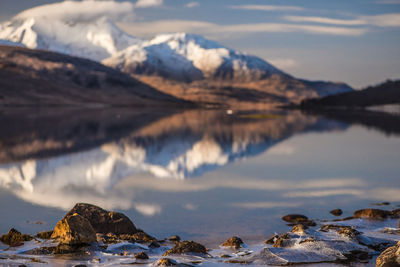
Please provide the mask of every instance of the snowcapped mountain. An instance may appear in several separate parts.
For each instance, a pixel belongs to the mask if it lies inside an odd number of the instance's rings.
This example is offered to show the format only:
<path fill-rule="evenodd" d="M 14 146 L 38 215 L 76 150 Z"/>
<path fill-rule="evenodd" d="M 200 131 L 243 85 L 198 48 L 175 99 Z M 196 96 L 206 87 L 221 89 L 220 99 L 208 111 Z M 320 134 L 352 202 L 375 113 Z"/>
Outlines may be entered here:
<path fill-rule="evenodd" d="M 282 72 L 258 57 L 246 55 L 223 46 L 213 41 L 204 38 L 198 35 L 183 33 L 177 33 L 173 34 L 165 34 L 159 35 L 149 41 L 143 41 L 142 43 L 131 46 L 115 54 L 109 58 L 103 61 L 104 64 L 121 70 L 125 72 L 150 75 L 159 75 L 168 78 L 187 81 L 216 78 L 231 79 L 250 80 L 266 78 L 270 75 L 276 73 L 284 74 Z"/>
<path fill-rule="evenodd" d="M 112 18 L 133 11 L 132 4 L 128 2 L 100 1 L 66 1 L 58 3 L 40 6 L 24 11 L 0 26 L 0 39 L 18 43 L 33 49 L 44 49 L 94 60 L 127 73 L 137 75 L 140 80 L 165 93 L 187 100 L 212 104 L 238 106 L 238 102 L 252 105 L 256 102 L 266 105 L 296 103 L 306 98 L 323 96 L 350 91 L 353 89 L 343 83 L 313 82 L 301 80 L 284 73 L 260 58 L 239 52 L 197 35 L 184 33 L 164 34 L 159 35 L 150 40 L 139 39 L 124 32 L 114 23 Z M 198 85 L 193 82 L 204 82 Z M 178 86 L 176 82 L 181 82 Z"/>
<path fill-rule="evenodd" d="M 11 21 L 0 26 L 0 39 L 20 43 L 29 48 L 49 50 L 75 56 L 91 59 L 96 61 L 100 61 L 129 46 L 139 43 L 140 40 L 127 34 L 122 31 L 110 20 L 104 17 L 101 17 L 94 21 L 90 22 L 84 21 L 79 22 L 72 21 L 51 19 L 44 17 L 21 19 L 18 16 Z"/>

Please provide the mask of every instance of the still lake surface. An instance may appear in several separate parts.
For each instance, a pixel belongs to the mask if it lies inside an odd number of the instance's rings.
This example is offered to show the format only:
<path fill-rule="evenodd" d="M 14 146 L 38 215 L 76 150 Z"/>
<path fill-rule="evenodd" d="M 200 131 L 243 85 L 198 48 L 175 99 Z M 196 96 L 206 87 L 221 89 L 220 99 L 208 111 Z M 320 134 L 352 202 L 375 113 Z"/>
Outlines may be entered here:
<path fill-rule="evenodd" d="M 249 112 L 233 112 L 206 110 L 171 111 L 114 109 L 108 110 L 32 110 L 19 109 L 2 111 L 0 118 L 2 127 L 0 138 L 0 232 L 5 233 L 12 227 L 29 234 L 51 229 L 76 202 L 87 202 L 107 209 L 121 211 L 131 218 L 136 226 L 159 238 L 177 234 L 186 239 L 192 239 L 212 246 L 233 235 L 238 235 L 248 242 L 258 242 L 275 233 L 290 229 L 279 219 L 287 213 L 300 213 L 314 219 L 332 219 L 329 210 L 340 208 L 344 211 L 343 216 L 350 216 L 355 209 L 370 207 L 375 202 L 390 201 L 390 207 L 400 205 L 400 141 L 399 116 L 373 112 L 361 111 L 354 115 L 306 114 L 299 111 Z"/>

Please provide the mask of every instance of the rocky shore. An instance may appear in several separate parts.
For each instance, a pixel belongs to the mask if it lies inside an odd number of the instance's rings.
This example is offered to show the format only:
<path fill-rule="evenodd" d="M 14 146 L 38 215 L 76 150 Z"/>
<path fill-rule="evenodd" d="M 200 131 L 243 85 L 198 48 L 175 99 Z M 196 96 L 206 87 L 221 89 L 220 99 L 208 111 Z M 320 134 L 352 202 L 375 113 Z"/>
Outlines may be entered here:
<path fill-rule="evenodd" d="M 232 265 L 266 265 L 279 266 L 301 264 L 359 265 L 367 264 L 381 267 L 400 266 L 400 231 L 399 226 L 400 210 L 364 209 L 355 211 L 353 216 L 329 221 L 313 220 L 302 214 L 288 214 L 281 219 L 292 227 L 290 232 L 272 235 L 262 244 L 247 244 L 238 236 L 231 237 L 216 248 L 210 249 L 194 241 L 181 240 L 179 236 L 173 236 L 167 239 L 158 239 L 137 228 L 131 220 L 122 213 L 105 210 L 92 204 L 78 203 L 59 221 L 53 230 L 39 233 L 34 236 L 23 234 L 14 228 L 2 236 L 0 240 L 6 248 L 0 247 L 0 265 L 13 266 L 40 266 L 46 263 L 54 265 L 67 263 L 68 266 L 113 266 L 136 265 L 163 266 Z M 331 211 L 334 216 L 339 216 L 343 213 L 338 209 Z"/>

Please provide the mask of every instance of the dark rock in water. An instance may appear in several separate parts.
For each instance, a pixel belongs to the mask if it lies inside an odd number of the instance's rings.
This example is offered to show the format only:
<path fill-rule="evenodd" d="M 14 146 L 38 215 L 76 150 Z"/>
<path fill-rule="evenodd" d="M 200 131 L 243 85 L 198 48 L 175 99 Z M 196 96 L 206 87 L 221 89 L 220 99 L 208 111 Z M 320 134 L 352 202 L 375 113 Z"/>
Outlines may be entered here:
<path fill-rule="evenodd" d="M 293 226 L 297 224 L 302 224 L 306 226 L 316 226 L 316 224 L 313 220 L 309 220 L 306 216 L 299 214 L 290 214 L 282 217 L 282 221 L 283 220 L 286 222 L 290 223 L 289 225 Z"/>
<path fill-rule="evenodd" d="M 140 252 L 134 256 L 136 259 L 146 260 L 149 259 L 148 255 L 144 252 Z"/>
<path fill-rule="evenodd" d="M 358 237 L 361 233 L 355 229 L 351 227 L 342 227 L 337 230 L 337 233 L 347 237 L 350 238 L 356 238 L 357 235 Z"/>
<path fill-rule="evenodd" d="M 394 209 L 396 210 L 392 210 L 390 213 L 390 216 L 393 218 L 400 218 L 400 209 Z"/>
<path fill-rule="evenodd" d="M 52 234 L 53 234 L 53 230 L 49 230 L 51 231 L 46 231 L 40 232 L 36 234 L 36 237 L 42 239 L 50 239 Z"/>
<path fill-rule="evenodd" d="M 88 267 L 86 265 L 82 264 L 77 264 L 79 265 L 74 265 L 74 267 Z"/>
<path fill-rule="evenodd" d="M 285 233 L 285 234 L 280 235 L 273 245 L 273 247 L 282 248 L 286 247 L 290 247 L 292 246 L 294 242 L 291 239 L 289 234 Z"/>
<path fill-rule="evenodd" d="M 88 220 L 79 214 L 76 213 L 71 215 L 67 216 L 58 222 L 51 236 L 54 239 L 58 238 L 61 244 L 73 245 L 88 244 L 92 243 L 97 241 L 96 234 L 92 226 Z"/>
<path fill-rule="evenodd" d="M 174 260 L 167 258 L 163 258 L 159 260 L 156 264 L 156 266 L 171 266 L 178 265 L 178 263 Z"/>
<path fill-rule="evenodd" d="M 142 243 L 147 242 L 151 242 L 157 239 L 155 239 L 155 238 L 142 231 L 140 231 L 136 233 L 131 235 L 129 234 L 123 234 L 119 235 L 119 239 L 124 240 L 128 240 L 134 242 Z"/>
<path fill-rule="evenodd" d="M 343 213 L 344 212 L 340 209 L 333 209 L 335 210 L 331 210 L 330 213 L 335 216 L 341 216 Z"/>
<path fill-rule="evenodd" d="M 293 226 L 293 227 L 291 231 L 293 233 L 297 233 L 304 234 L 306 229 L 308 229 L 308 227 L 307 226 L 302 224 L 300 224 Z"/>
<path fill-rule="evenodd" d="M 239 249 L 244 242 L 238 237 L 236 236 L 234 236 L 230 238 L 223 243 L 222 246 L 227 247 L 232 247 L 236 249 Z"/>
<path fill-rule="evenodd" d="M 290 223 L 298 223 L 308 221 L 308 217 L 304 216 L 305 215 L 295 214 L 290 214 L 282 217 L 282 221 L 283 220 Z"/>
<path fill-rule="evenodd" d="M 18 267 L 27 267 L 27 265 L 23 264 L 19 264 Z"/>
<path fill-rule="evenodd" d="M 275 242 L 279 237 L 279 235 L 276 235 L 276 234 L 272 236 L 263 242 L 266 244 L 268 244 L 273 245 Z"/>
<path fill-rule="evenodd" d="M 3 243 L 13 247 L 15 246 L 19 246 L 23 244 L 23 242 L 32 240 L 33 239 L 32 236 L 31 236 L 27 234 L 23 234 L 17 230 L 13 228 L 11 228 L 8 233 L 3 235 L 0 237 L 0 241 L 3 242 Z"/>
<path fill-rule="evenodd" d="M 169 237 L 168 240 L 170 241 L 177 242 L 178 242 L 182 239 L 177 235 L 176 235 Z"/>
<path fill-rule="evenodd" d="M 381 202 L 379 203 L 371 203 L 371 205 L 378 206 L 386 206 L 390 205 L 390 202 Z"/>
<path fill-rule="evenodd" d="M 353 217 L 358 218 L 379 219 L 383 219 L 387 218 L 390 214 L 390 212 L 385 210 L 377 209 L 363 209 L 355 211 Z"/>
<path fill-rule="evenodd" d="M 83 244 L 81 245 L 72 245 L 64 244 L 60 244 L 55 247 L 54 246 L 54 250 L 53 254 L 73 254 L 86 255 L 88 251 L 89 251 L 87 246 Z"/>
<path fill-rule="evenodd" d="M 173 248 L 167 251 L 162 255 L 165 256 L 173 254 L 195 253 L 205 254 L 207 253 L 207 249 L 202 245 L 193 241 L 184 241 L 180 242 L 177 242 Z"/>
<path fill-rule="evenodd" d="M 396 245 L 388 248 L 381 253 L 378 257 L 376 261 L 376 266 L 379 267 L 391 267 L 400 266 L 400 240 Z"/>
<path fill-rule="evenodd" d="M 83 203 L 77 203 L 74 208 L 67 213 L 66 217 L 71 215 L 77 213 L 85 218 L 89 221 L 96 233 L 102 233 L 104 234 L 111 233 L 119 235 L 122 234 L 134 234 L 138 232 L 135 226 L 129 218 L 123 214 L 118 212 L 107 211 L 101 208 L 94 205 Z"/>
<path fill-rule="evenodd" d="M 153 248 L 159 248 L 160 246 L 160 244 L 154 241 L 152 241 L 148 246 L 148 247 Z"/>

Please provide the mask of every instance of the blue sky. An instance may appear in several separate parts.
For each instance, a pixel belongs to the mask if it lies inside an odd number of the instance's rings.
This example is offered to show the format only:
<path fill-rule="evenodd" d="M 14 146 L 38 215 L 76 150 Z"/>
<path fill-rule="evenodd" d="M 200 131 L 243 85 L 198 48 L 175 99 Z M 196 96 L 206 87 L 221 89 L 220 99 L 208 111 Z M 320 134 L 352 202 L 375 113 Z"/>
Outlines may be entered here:
<path fill-rule="evenodd" d="M 182 31 L 196 33 L 217 41 L 229 47 L 261 57 L 294 76 L 310 79 L 320 79 L 346 82 L 357 88 L 378 83 L 389 78 L 400 78 L 400 0 L 338 0 L 334 1 L 322 0 L 154 0 L 125 1 L 120 2 L 131 2 L 133 7 L 131 11 L 117 19 L 119 26 L 130 33 L 139 37 L 149 38 L 158 33 Z M 39 5 L 57 2 L 49 0 L 20 0 L 6 1 L 2 0 L 0 4 L 0 20 L 5 21 L 23 10 Z"/>

